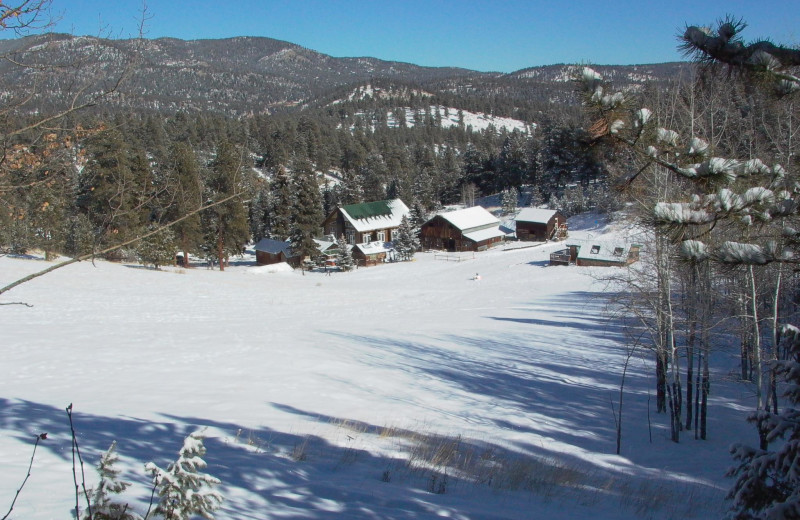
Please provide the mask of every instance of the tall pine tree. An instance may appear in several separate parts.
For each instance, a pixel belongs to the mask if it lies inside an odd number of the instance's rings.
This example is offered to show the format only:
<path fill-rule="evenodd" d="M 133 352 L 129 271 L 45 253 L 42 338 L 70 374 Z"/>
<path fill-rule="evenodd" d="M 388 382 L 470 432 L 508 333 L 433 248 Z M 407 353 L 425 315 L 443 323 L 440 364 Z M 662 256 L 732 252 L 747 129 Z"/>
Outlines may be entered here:
<path fill-rule="evenodd" d="M 168 171 L 170 188 L 173 192 L 172 201 L 165 216 L 165 221 L 173 221 L 188 214 L 187 218 L 175 224 L 172 228 L 177 245 L 183 253 L 183 262 L 185 267 L 190 267 L 189 254 L 198 252 L 202 237 L 201 215 L 197 213 L 191 214 L 195 210 L 201 206 L 203 201 L 202 195 L 203 189 L 200 173 L 200 167 L 196 156 L 189 143 L 175 143 L 171 150 Z"/>
<path fill-rule="evenodd" d="M 208 249 L 213 252 L 213 257 L 219 262 L 220 270 L 224 270 L 225 263 L 230 255 L 240 254 L 249 239 L 249 226 L 247 220 L 247 211 L 241 199 L 236 195 L 241 193 L 243 188 L 241 160 L 241 154 L 235 145 L 228 140 L 224 140 L 218 145 L 216 157 L 212 163 L 210 177 L 207 183 L 209 193 L 208 198 L 212 201 L 220 201 L 230 199 L 209 209 L 206 215 L 207 233 L 207 240 L 213 240 L 213 246 L 208 242 Z"/>
<path fill-rule="evenodd" d="M 321 196 L 317 176 L 308 160 L 304 159 L 296 159 L 293 165 L 293 171 L 292 188 L 295 195 L 292 216 L 290 238 L 293 254 L 299 257 L 301 262 L 306 258 L 315 258 L 318 248 L 314 238 L 320 234 L 323 217 Z"/>

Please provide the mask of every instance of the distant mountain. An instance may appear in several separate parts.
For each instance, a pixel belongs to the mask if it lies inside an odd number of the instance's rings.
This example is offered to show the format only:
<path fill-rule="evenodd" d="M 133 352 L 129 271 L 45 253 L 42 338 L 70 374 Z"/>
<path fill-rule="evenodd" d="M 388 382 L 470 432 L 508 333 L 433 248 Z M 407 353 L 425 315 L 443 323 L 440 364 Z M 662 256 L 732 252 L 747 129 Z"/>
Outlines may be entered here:
<path fill-rule="evenodd" d="M 367 57 L 355 58 L 335 58 L 291 43 L 263 37 L 240 37 L 225 39 L 187 41 L 169 38 L 149 40 L 113 40 L 55 34 L 0 41 L 0 53 L 16 61 L 55 64 L 73 69 L 72 74 L 98 74 L 102 81 L 114 81 L 129 64 L 131 72 L 122 86 L 122 94 L 115 101 L 117 107 L 173 113 L 177 111 L 210 111 L 236 117 L 254 114 L 292 111 L 332 97 L 342 89 L 379 80 L 396 81 L 419 86 L 432 94 L 479 102 L 493 98 L 517 102 L 570 103 L 572 89 L 566 82 L 570 67 L 565 65 L 530 68 L 509 74 L 485 73 L 459 68 L 428 67 Z M 639 85 L 646 81 L 661 81 L 672 76 L 682 63 L 634 66 L 608 66 L 599 68 L 622 87 Z M 60 80 L 54 73 L 45 84 L 36 87 L 41 103 L 70 96 L 77 83 Z M 0 66 L 6 89 L 31 88 L 24 71 L 5 60 Z M 81 60 L 94 65 L 82 68 L 75 63 Z M 91 80 L 94 88 L 101 88 L 97 80 Z"/>

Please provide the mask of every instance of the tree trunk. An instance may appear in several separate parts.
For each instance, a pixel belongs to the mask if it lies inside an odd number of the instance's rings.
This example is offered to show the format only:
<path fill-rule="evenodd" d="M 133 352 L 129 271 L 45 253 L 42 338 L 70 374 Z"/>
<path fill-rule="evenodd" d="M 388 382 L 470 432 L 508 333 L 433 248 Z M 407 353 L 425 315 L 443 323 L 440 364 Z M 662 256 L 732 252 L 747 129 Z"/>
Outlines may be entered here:
<path fill-rule="evenodd" d="M 687 349 L 686 356 L 687 360 L 686 377 L 686 416 L 685 425 L 688 430 L 692 430 L 692 420 L 694 415 L 693 406 L 694 393 L 693 390 L 694 368 L 694 356 L 697 328 L 698 300 L 695 296 L 696 291 L 690 290 L 685 290 L 687 301 L 687 315 L 689 323 L 689 332 L 687 340 Z M 697 266 L 693 264 L 691 279 L 691 287 L 697 287 Z"/>
<path fill-rule="evenodd" d="M 660 413 L 666 412 L 667 405 L 666 388 L 666 383 L 667 363 L 665 353 L 661 352 L 656 352 L 656 396 L 657 412 Z"/>
<path fill-rule="evenodd" d="M 752 323 L 753 337 L 753 350 L 756 391 L 757 409 L 760 410 L 764 407 L 763 376 L 762 358 L 760 334 L 758 319 L 756 283 L 752 264 L 748 271 L 751 284 Z"/>
<path fill-rule="evenodd" d="M 219 266 L 220 271 L 224 271 L 224 232 L 222 228 L 219 228 L 217 236 L 217 250 Z"/>

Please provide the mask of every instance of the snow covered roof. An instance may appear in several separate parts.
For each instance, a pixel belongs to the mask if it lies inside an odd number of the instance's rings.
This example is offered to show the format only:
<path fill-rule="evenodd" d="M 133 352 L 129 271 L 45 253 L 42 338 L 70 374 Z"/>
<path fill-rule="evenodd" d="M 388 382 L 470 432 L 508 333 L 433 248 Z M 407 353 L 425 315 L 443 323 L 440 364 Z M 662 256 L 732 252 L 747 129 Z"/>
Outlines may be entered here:
<path fill-rule="evenodd" d="M 543 209 L 537 208 L 524 208 L 519 213 L 514 220 L 520 222 L 540 223 L 545 224 L 549 222 L 557 212 L 556 210 Z"/>
<path fill-rule="evenodd" d="M 352 226 L 358 232 L 362 232 L 399 227 L 402 217 L 409 214 L 409 208 L 399 199 L 388 200 L 343 206 L 340 209 L 344 217 Z"/>
<path fill-rule="evenodd" d="M 508 234 L 507 232 L 503 230 L 499 227 L 493 227 L 491 228 L 483 229 L 469 233 L 465 233 L 463 236 L 468 239 L 477 243 L 483 241 L 488 240 L 494 238 L 502 237 Z"/>
<path fill-rule="evenodd" d="M 337 243 L 332 241 L 319 239 L 314 239 L 314 241 L 317 245 L 320 252 L 324 252 L 332 248 L 337 248 Z"/>
<path fill-rule="evenodd" d="M 283 252 L 287 258 L 292 258 L 291 243 L 288 241 L 284 241 L 265 238 L 256 243 L 254 249 L 257 251 L 273 254 L 278 254 Z M 324 252 L 336 246 L 337 243 L 319 239 L 314 239 L 314 241 L 317 245 L 320 252 Z"/>
<path fill-rule="evenodd" d="M 287 256 L 291 256 L 290 246 L 290 242 L 286 241 L 272 239 L 264 238 L 255 244 L 254 250 L 272 254 L 278 254 L 282 252 Z"/>
<path fill-rule="evenodd" d="M 613 242 L 597 240 L 583 240 L 579 241 L 568 242 L 566 246 L 578 246 L 578 250 L 577 259 L 583 259 L 610 262 L 625 262 L 628 258 L 631 248 L 640 248 L 641 244 L 637 244 L 622 242 Z"/>
<path fill-rule="evenodd" d="M 371 255 L 378 254 L 391 251 L 393 248 L 392 242 L 374 241 L 369 243 L 363 243 L 354 245 L 353 247 L 359 250 L 366 255 Z"/>
<path fill-rule="evenodd" d="M 499 220 L 487 210 L 479 206 L 475 206 L 468 208 L 449 212 L 439 213 L 439 215 L 450 223 L 459 230 L 464 231 L 471 229 L 494 225 L 499 225 Z"/>

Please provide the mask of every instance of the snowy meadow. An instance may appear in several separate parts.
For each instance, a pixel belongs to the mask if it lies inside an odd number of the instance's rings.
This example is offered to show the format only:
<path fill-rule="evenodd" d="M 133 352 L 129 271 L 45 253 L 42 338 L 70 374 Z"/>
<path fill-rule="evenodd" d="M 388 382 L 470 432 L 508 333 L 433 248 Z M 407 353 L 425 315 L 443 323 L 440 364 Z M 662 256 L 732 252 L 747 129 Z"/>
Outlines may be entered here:
<path fill-rule="evenodd" d="M 628 369 L 624 396 L 622 452 L 617 456 L 615 422 L 626 344 L 619 324 L 604 312 L 614 290 L 598 279 L 604 269 L 548 266 L 549 254 L 563 246 L 545 243 L 523 248 L 518 245 L 472 254 L 417 253 L 416 260 L 327 275 L 256 265 L 248 254 L 223 272 L 203 268 L 150 270 L 134 265 L 95 261 L 68 266 L 0 295 L 0 326 L 4 344 L 0 421 L 0 506 L 5 513 L 27 473 L 36 434 L 47 432 L 9 519 L 69 518 L 75 505 L 71 435 L 65 408 L 71 403 L 88 486 L 97 479 L 92 466 L 116 439 L 131 509 L 144 513 L 153 487 L 143 465 L 151 461 L 163 467 L 175 459 L 185 435 L 205 427 L 208 472 L 223 481 L 219 489 L 225 499 L 215 518 L 398 519 L 454 518 L 462 520 L 552 518 L 564 519 L 719 518 L 724 514 L 731 441 L 757 442 L 745 417 L 754 404 L 750 388 L 734 379 L 737 351 L 721 349 L 714 353 L 708 441 L 696 441 L 688 431 L 678 445 L 669 440 L 668 418 L 655 412 L 652 354 L 635 353 Z M 41 258 L 0 258 L 0 281 L 2 285 L 49 266 Z M 571 237 L 625 236 L 624 227 L 585 217 L 570 221 Z"/>

